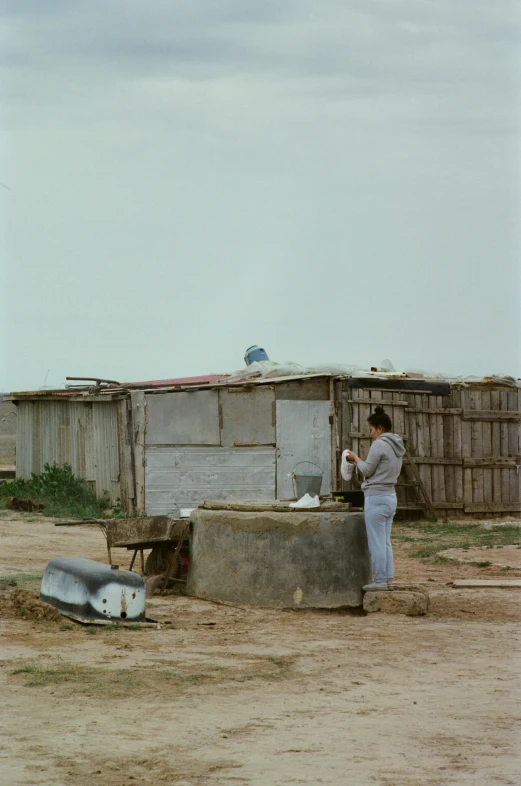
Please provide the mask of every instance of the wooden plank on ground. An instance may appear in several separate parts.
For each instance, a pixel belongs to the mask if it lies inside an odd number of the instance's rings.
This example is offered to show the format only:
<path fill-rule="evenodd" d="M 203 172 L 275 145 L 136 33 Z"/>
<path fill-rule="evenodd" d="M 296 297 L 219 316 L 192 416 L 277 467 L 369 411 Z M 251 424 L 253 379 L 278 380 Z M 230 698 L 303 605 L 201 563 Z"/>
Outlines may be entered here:
<path fill-rule="evenodd" d="M 466 580 L 454 580 L 451 585 L 455 588 L 521 588 L 521 579 L 516 579 L 504 580 L 500 579 L 478 580 L 464 579 Z"/>

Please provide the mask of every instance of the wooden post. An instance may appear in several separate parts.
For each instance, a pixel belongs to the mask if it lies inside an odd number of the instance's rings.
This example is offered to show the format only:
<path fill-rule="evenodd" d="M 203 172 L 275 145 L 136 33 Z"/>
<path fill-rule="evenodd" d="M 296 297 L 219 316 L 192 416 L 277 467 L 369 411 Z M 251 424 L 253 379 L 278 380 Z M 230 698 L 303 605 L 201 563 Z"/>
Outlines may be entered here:
<path fill-rule="evenodd" d="M 419 488 L 426 502 L 428 510 L 432 513 L 434 513 L 432 502 L 430 496 L 427 491 L 425 486 L 422 481 L 419 473 L 413 458 L 410 454 L 406 448 L 405 452 L 405 456 L 411 469 L 412 473 Z"/>

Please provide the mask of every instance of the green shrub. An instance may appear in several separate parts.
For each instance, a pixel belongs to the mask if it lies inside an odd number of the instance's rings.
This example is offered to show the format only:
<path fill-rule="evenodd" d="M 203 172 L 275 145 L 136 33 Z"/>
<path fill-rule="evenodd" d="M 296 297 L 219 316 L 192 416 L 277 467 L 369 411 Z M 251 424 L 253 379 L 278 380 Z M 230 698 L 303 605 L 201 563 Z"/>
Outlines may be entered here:
<path fill-rule="evenodd" d="M 100 498 L 96 497 L 84 479 L 75 476 L 70 465 L 66 464 L 62 466 L 45 463 L 44 472 L 40 475 L 32 474 L 31 479 L 18 479 L 0 485 L 0 500 L 4 502 L 7 497 L 13 496 L 44 504 L 44 513 L 49 516 L 68 516 L 80 518 L 85 517 L 99 518 L 103 516 L 103 511 L 110 503 L 107 492 Z"/>

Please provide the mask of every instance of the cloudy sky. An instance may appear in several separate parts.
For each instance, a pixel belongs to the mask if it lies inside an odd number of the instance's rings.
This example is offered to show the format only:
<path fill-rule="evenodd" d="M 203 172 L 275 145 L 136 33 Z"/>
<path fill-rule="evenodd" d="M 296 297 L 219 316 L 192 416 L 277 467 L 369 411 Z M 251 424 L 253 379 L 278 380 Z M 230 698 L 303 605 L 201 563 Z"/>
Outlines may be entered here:
<path fill-rule="evenodd" d="M 0 9 L 0 200 L 2 285 L 0 391 L 62 384 L 67 374 L 137 380 L 240 369 L 245 348 L 256 342 L 266 347 L 271 359 L 309 364 L 331 362 L 370 365 L 389 357 L 397 368 L 422 368 L 458 374 L 521 373 L 520 156 L 520 3 L 516 0 L 78 0 L 3 0 Z"/>

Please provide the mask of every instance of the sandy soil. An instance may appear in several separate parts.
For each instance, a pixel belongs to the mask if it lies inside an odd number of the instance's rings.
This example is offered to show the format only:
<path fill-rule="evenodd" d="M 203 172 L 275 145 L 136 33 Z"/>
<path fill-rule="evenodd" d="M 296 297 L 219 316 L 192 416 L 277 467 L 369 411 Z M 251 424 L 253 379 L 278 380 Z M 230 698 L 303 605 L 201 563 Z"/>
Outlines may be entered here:
<path fill-rule="evenodd" d="M 515 568 L 521 571 L 521 548 L 514 545 L 509 546 L 485 547 L 480 547 L 464 549 L 453 548 L 440 552 L 440 554 L 449 558 L 463 563 L 470 562 L 490 562 L 491 565 L 497 567 L 506 567 Z"/>
<path fill-rule="evenodd" d="M 426 565 L 397 553 L 399 577 L 430 581 L 432 610 L 425 618 L 330 612 L 280 612 L 239 609 L 176 596 L 151 599 L 147 611 L 163 623 L 161 630 L 103 630 L 10 615 L 0 619 L 0 693 L 4 710 L 0 715 L 0 782 L 13 786 L 61 785 L 137 786 L 147 784 L 263 786 L 294 784 L 356 784 L 360 786 L 414 786 L 519 784 L 519 741 L 519 606 L 521 594 L 514 590 L 455 590 L 446 583 L 463 576 L 482 577 L 493 574 L 470 565 Z M 0 592 L 4 597 L 14 589 L 4 577 L 41 572 L 51 557 L 74 555 L 107 561 L 103 535 L 95 528 L 57 528 L 43 518 L 3 512 L 0 518 Z M 120 564 L 127 564 L 128 552 L 117 551 Z M 39 583 L 17 579 L 36 591 Z"/>

